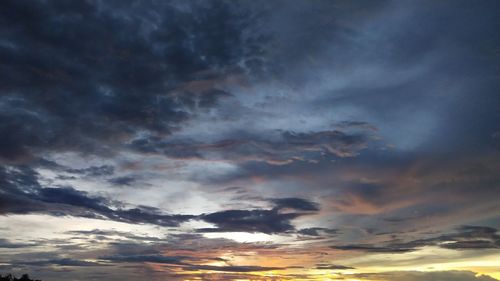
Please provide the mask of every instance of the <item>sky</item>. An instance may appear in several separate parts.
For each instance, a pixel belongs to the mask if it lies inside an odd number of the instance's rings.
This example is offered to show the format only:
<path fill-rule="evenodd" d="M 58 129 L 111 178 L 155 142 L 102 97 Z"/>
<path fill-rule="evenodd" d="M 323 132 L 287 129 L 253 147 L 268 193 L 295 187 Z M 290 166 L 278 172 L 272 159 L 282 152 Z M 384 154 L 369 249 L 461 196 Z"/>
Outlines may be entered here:
<path fill-rule="evenodd" d="M 46 281 L 73 280 L 201 280 L 488 281 L 500 280 L 500 2 L 493 0 L 330 0 L 211 0 L 205 1 L 105 0 L 3 0 L 0 9 L 0 274 L 25 274 Z"/>

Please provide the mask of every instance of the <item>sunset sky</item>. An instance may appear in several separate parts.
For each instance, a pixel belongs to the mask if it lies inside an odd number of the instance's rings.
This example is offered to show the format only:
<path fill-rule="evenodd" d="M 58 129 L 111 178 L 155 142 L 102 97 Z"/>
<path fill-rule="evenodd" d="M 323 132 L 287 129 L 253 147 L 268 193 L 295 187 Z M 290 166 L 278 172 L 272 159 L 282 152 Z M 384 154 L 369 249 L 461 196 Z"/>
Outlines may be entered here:
<path fill-rule="evenodd" d="M 0 274 L 25 274 L 44 281 L 91 280 L 127 281 L 142 280 L 209 280 L 486 281 L 500 280 L 500 0 L 249 0 L 233 1 L 213 0 L 136 0 L 1 0 L 0 9 Z"/>

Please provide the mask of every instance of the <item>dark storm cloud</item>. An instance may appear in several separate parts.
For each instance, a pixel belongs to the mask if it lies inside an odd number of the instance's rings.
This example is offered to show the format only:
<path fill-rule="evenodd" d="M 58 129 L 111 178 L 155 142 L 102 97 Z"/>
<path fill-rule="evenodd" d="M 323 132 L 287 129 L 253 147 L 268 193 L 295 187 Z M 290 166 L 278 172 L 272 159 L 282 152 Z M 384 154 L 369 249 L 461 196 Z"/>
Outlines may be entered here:
<path fill-rule="evenodd" d="M 498 230 L 490 227 L 474 226 L 463 226 L 457 229 L 456 233 L 446 234 L 434 237 L 414 240 L 408 242 L 396 241 L 391 241 L 384 243 L 380 243 L 376 245 L 366 244 L 331 246 L 331 248 L 341 250 L 348 250 L 381 253 L 403 253 L 415 251 L 425 246 L 435 246 L 448 249 L 461 250 L 498 249 L 500 248 L 500 234 L 497 234 Z"/>
<path fill-rule="evenodd" d="M 1 204 L 0 214 L 15 214 L 42 213 L 57 216 L 73 216 L 100 219 L 105 219 L 130 223 L 147 223 L 162 226 L 177 226 L 181 223 L 190 220 L 195 219 L 215 224 L 218 228 L 210 228 L 198 229 L 199 232 L 239 232 L 285 233 L 294 231 L 295 227 L 291 224 L 291 220 L 309 214 L 318 212 L 320 207 L 317 203 L 300 198 L 277 198 L 265 200 L 272 203 L 274 207 L 268 210 L 264 209 L 248 210 L 230 210 L 198 215 L 171 215 L 162 213 L 159 209 L 146 206 L 139 206 L 127 209 L 123 209 L 124 202 L 111 201 L 101 196 L 90 195 L 86 192 L 77 190 L 71 187 L 44 187 L 39 183 L 37 172 L 27 167 L 1 167 L 0 183 L 4 188 L 1 192 L 0 200 Z"/>
<path fill-rule="evenodd" d="M 0 192 L 0 214 L 16 214 L 41 213 L 59 216 L 63 216 L 67 215 L 81 217 L 112 220 L 131 223 L 148 223 L 163 226 L 177 226 L 181 223 L 190 219 L 194 218 L 194 216 L 184 215 L 171 215 L 163 214 L 159 209 L 143 206 L 127 209 L 122 208 L 123 203 L 119 202 L 111 201 L 103 197 L 90 195 L 86 192 L 77 190 L 71 187 L 43 187 L 38 181 L 38 176 L 36 172 L 27 167 L 0 167 L 0 184 L 3 188 Z"/>
<path fill-rule="evenodd" d="M 271 201 L 275 204 L 275 208 L 278 209 L 285 209 L 287 208 L 302 211 L 319 211 L 319 206 L 317 203 L 313 202 L 300 198 L 279 198 L 275 199 L 271 199 Z"/>
<path fill-rule="evenodd" d="M 109 264 L 88 261 L 82 260 L 78 260 L 67 258 L 63 258 L 59 259 L 40 260 L 32 261 L 14 261 L 11 263 L 16 265 L 31 266 L 38 266 L 42 267 L 51 266 L 59 266 L 78 267 L 109 266 Z"/>
<path fill-rule="evenodd" d="M 65 169 L 64 171 L 71 174 L 79 174 L 91 177 L 108 176 L 113 175 L 114 173 L 114 167 L 109 165 L 103 165 L 99 166 L 93 166 L 85 168 L 77 169 Z"/>
<path fill-rule="evenodd" d="M 56 248 L 70 258 L 36 257 L 30 252 L 14 263 L 46 271 L 68 266 L 42 280 L 92 278 L 101 280 L 184 279 L 221 280 L 318 279 L 306 274 L 266 276 L 242 273 L 283 269 L 257 265 L 198 265 L 214 261 L 225 262 L 228 253 L 302 259 L 295 246 L 260 243 L 244 244 L 222 239 L 206 239 L 201 232 L 245 231 L 284 235 L 305 249 L 304 261 L 326 256 L 307 247 L 307 239 L 340 250 L 355 251 L 353 262 L 367 253 L 409 253 L 427 246 L 457 250 L 436 258 L 441 262 L 457 257 L 479 264 L 500 247 L 497 228 L 464 226 L 446 234 L 438 234 L 451 225 L 497 223 L 500 174 L 498 157 L 500 108 L 499 82 L 500 64 L 499 2 L 494 0 L 418 1 L 307 1 L 303 0 L 243 1 L 46 1 L 4 0 L 0 8 L 0 164 L 14 165 L 32 163 L 61 174 L 53 179 L 38 177 L 33 166 L 0 167 L 0 215 L 36 213 L 102 219 L 137 224 L 147 223 L 169 228 L 191 219 L 215 225 L 195 233 L 180 233 L 163 239 L 116 231 L 73 231 L 81 248 L 92 246 L 89 255 L 101 255 L 110 259 L 97 262 L 116 266 L 96 269 L 90 262 L 73 255 L 74 244 Z M 138 179 L 150 180 L 137 169 L 131 177 L 120 172 L 120 159 L 111 159 L 116 168 L 99 166 L 71 170 L 51 162 L 35 163 L 40 158 L 67 151 L 104 157 L 129 150 L 181 160 L 187 167 L 172 172 L 193 186 L 179 192 L 174 185 L 162 189 L 154 203 L 198 210 L 194 216 L 169 214 L 147 206 L 132 207 L 95 193 L 75 189 L 89 180 L 88 190 L 97 189 L 96 182 L 134 187 Z M 470 272 L 402 272 L 363 274 L 333 277 L 385 280 L 491 281 L 496 279 Z M 227 191 L 207 197 L 198 193 L 216 184 L 220 188 L 231 185 L 249 185 L 262 193 L 248 192 L 231 203 L 254 207 L 232 207 L 203 214 L 203 207 L 177 201 L 198 202 L 198 198 L 214 198 L 213 205 L 226 206 Z M 206 159 L 232 169 L 215 166 L 192 177 L 183 175 Z M 12 236 L 0 241 L 2 251 L 27 251 Z M 430 261 L 412 261 L 401 256 L 388 266 L 421 266 Z M 313 196 L 327 206 L 320 211 L 316 203 L 289 196 Z M 335 264 L 315 264 L 316 269 L 341 270 L 350 268 Z M 174 266 L 177 270 L 198 271 L 199 275 L 168 275 Z M 67 179 L 80 179 L 75 187 L 52 184 Z M 307 226 L 293 224 L 311 213 Z M 238 87 L 223 87 L 231 78 Z M 142 262 L 159 263 L 153 269 Z M 163 179 L 177 181 L 166 172 Z M 367 266 L 386 267 L 384 262 L 373 264 Z M 27 220 L 10 217 L 17 224 Z M 344 229 L 353 227 L 353 235 Z M 167 197 L 169 202 L 156 201 Z M 16 230 L 15 224 L 6 233 Z"/>
<path fill-rule="evenodd" d="M 69 231 L 64 233 L 74 235 L 80 238 L 92 236 L 100 240 L 112 240 L 114 236 L 122 238 L 139 241 L 162 241 L 166 239 L 157 237 L 150 236 L 138 235 L 131 232 L 127 232 L 114 230 L 106 230 L 95 229 L 91 230 L 85 230 Z"/>
<path fill-rule="evenodd" d="M 341 250 L 352 251 L 360 251 L 378 253 L 404 253 L 413 251 L 418 250 L 415 248 L 408 248 L 404 246 L 408 246 L 406 244 L 400 245 L 396 245 L 384 246 L 382 247 L 365 244 L 360 244 L 358 245 L 351 245 L 333 246 L 330 248 Z"/>
<path fill-rule="evenodd" d="M 481 151 L 487 154 L 498 150 L 498 138 L 494 137 L 498 129 L 500 99 L 498 79 L 500 60 L 497 50 L 500 44 L 499 30 L 495 28 L 496 15 L 500 8 L 497 1 L 484 1 L 479 4 L 463 1 L 426 1 L 419 3 L 388 1 L 345 3 L 297 1 L 285 8 L 276 9 L 271 27 L 277 30 L 279 47 L 276 52 L 280 62 L 285 65 L 278 76 L 289 78 L 288 84 L 302 83 L 312 76 L 311 80 L 324 73 L 327 78 L 341 76 L 338 80 L 342 85 L 325 86 L 326 94 L 319 93 L 312 107 L 303 110 L 307 112 L 323 109 L 325 113 L 340 111 L 359 116 L 359 120 L 367 120 L 369 124 L 342 122 L 337 126 L 341 131 L 345 126 L 376 127 L 380 135 L 395 147 L 398 154 L 409 153 L 408 157 L 430 157 L 434 153 L 449 158 Z M 386 160 L 378 154 L 371 165 L 383 165 Z M 271 174 L 280 168 L 266 167 L 261 169 Z M 249 177 L 259 173 L 248 168 Z"/>
<path fill-rule="evenodd" d="M 37 246 L 33 244 L 19 243 L 12 242 L 7 239 L 0 238 L 0 249 L 3 248 L 11 249 L 20 248 L 30 247 Z"/>
<path fill-rule="evenodd" d="M 32 153 L 48 150 L 56 151 L 69 150 L 107 154 L 107 144 L 119 144 L 138 131 L 148 131 L 154 134 L 169 134 L 191 115 L 196 107 L 203 108 L 215 105 L 218 98 L 229 95 L 212 85 L 201 93 L 191 90 L 178 89 L 182 85 L 206 81 L 207 77 L 195 75 L 204 71 L 212 72 L 212 81 L 234 71 L 236 64 L 250 56 L 258 57 L 260 43 L 242 34 L 252 17 L 248 12 L 229 2 L 191 3 L 188 11 L 176 2 L 128 2 L 125 6 L 116 2 L 82 1 L 75 3 L 62 3 L 55 1 L 5 1 L 0 9 L 0 31 L 2 38 L 0 45 L 1 76 L 0 121 L 0 158 L 10 161 L 22 161 L 30 158 Z M 124 8 L 134 5 L 134 9 Z"/>
<path fill-rule="evenodd" d="M 107 206 L 111 203 L 102 197 L 91 197 L 85 192 L 76 190 L 72 188 L 68 187 L 64 187 L 56 188 L 47 187 L 39 189 L 32 197 L 43 202 L 57 204 L 63 204 L 82 208 L 92 210 L 99 212 L 106 212 L 111 210 Z"/>
<path fill-rule="evenodd" d="M 213 213 L 201 216 L 202 220 L 209 223 L 215 224 L 218 228 L 208 228 L 198 229 L 199 232 L 260 232 L 269 234 L 278 233 L 283 233 L 295 230 L 290 221 L 302 215 L 299 213 L 280 213 L 276 210 L 228 210 Z"/>
<path fill-rule="evenodd" d="M 339 157 L 352 157 L 356 155 L 367 146 L 372 134 L 365 131 L 360 133 L 351 133 L 337 130 L 306 133 L 299 133 L 287 131 L 281 132 L 274 132 L 267 138 L 260 136 L 249 136 L 245 138 L 227 139 L 212 143 L 201 143 L 193 141 L 174 142 L 164 141 L 158 138 L 140 138 L 131 142 L 130 147 L 136 151 L 160 153 L 173 158 L 188 159 L 192 158 L 199 159 L 219 159 L 239 162 L 252 161 L 264 161 L 273 164 L 285 164 L 295 160 L 307 160 L 311 158 L 316 158 L 323 154 L 327 154 Z"/>
<path fill-rule="evenodd" d="M 367 83 L 352 84 L 339 91 L 339 95 L 332 95 L 325 100 L 317 100 L 326 107 L 331 106 L 337 101 L 337 105 L 354 106 L 368 115 L 383 121 L 381 127 L 390 126 L 379 130 L 388 130 L 396 142 L 406 137 L 399 132 L 404 132 L 408 138 L 407 148 L 440 153 L 445 153 L 488 150 L 496 147 L 491 136 L 498 128 L 496 122 L 500 117 L 497 110 L 500 100 L 497 94 L 499 86 L 497 77 L 499 73 L 500 57 L 496 51 L 500 43 L 499 30 L 494 28 L 495 16 L 500 7 L 497 1 L 485 1 L 478 5 L 465 1 L 444 1 L 437 3 L 430 1 L 415 3 L 391 1 L 381 5 L 385 8 L 380 15 L 375 13 L 376 18 L 367 29 L 352 24 L 352 33 L 341 34 L 336 42 L 340 45 L 331 57 L 339 59 L 347 58 L 349 65 L 361 68 L 371 64 L 379 70 L 373 76 L 379 76 L 384 83 L 378 84 L 369 77 Z M 399 79 L 392 76 L 412 68 L 419 68 L 423 70 L 407 79 Z M 431 133 L 417 148 L 410 143 L 412 138 L 418 139 L 427 132 Z M 376 37 L 366 36 L 358 31 L 364 30 Z M 428 116 L 433 120 L 428 125 L 423 124 Z M 378 17 L 385 19 L 377 25 Z M 402 13 L 408 17 L 401 21 Z M 450 81 L 461 81 L 458 85 Z M 393 28 L 394 24 L 398 24 L 398 28 Z"/>
<path fill-rule="evenodd" d="M 148 223 L 157 225 L 162 226 L 177 226 L 181 223 L 190 220 L 196 217 L 193 215 L 169 215 L 163 214 L 161 210 L 156 208 L 141 206 L 135 208 L 129 209 L 123 209 L 115 210 L 112 218 L 116 216 L 119 220 L 123 220 L 124 222 L 135 223 Z"/>
<path fill-rule="evenodd" d="M 323 236 L 331 236 L 339 233 L 340 231 L 337 229 L 333 229 L 318 227 L 313 227 L 309 228 L 306 228 L 298 230 L 297 233 L 301 235 L 312 236 L 318 237 Z"/>
<path fill-rule="evenodd" d="M 110 179 L 107 181 L 114 185 L 119 186 L 129 186 L 136 182 L 137 179 L 133 176 L 125 176 L 121 177 L 118 177 Z"/>
<path fill-rule="evenodd" d="M 461 250 L 474 249 L 500 249 L 500 235 L 497 229 L 491 227 L 473 226 L 464 226 L 459 229 L 459 233 L 455 234 L 446 235 L 436 238 L 439 240 L 448 242 L 449 243 L 440 244 L 439 246 L 444 248 Z"/>
<path fill-rule="evenodd" d="M 200 215 L 199 219 L 209 223 L 215 224 L 217 228 L 204 228 L 196 230 L 200 232 L 260 232 L 268 234 L 285 233 L 295 231 L 295 227 L 291 224 L 291 220 L 309 214 L 319 212 L 319 204 L 300 198 L 279 198 L 269 200 L 274 204 L 274 208 L 269 210 L 262 209 L 248 210 L 229 210 Z M 286 212 L 287 208 L 293 210 L 292 212 Z"/>
<path fill-rule="evenodd" d="M 34 168 L 38 168 L 47 169 L 57 173 L 57 178 L 62 179 L 76 179 L 80 177 L 85 178 L 95 178 L 112 176 L 115 172 L 115 167 L 112 165 L 100 165 L 96 166 L 94 165 L 83 168 L 71 168 L 60 164 L 55 161 L 50 160 L 43 158 L 38 158 L 33 161 L 29 167 Z"/>

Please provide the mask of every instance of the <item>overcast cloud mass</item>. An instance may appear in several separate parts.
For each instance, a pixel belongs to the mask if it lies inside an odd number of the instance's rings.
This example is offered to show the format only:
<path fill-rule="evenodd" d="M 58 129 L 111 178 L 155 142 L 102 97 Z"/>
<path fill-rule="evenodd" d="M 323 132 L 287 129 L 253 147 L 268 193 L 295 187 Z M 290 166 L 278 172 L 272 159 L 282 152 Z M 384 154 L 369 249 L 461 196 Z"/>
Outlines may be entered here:
<path fill-rule="evenodd" d="M 2 0 L 0 8 L 0 275 L 28 273 L 41 280 L 243 280 L 500 281 L 500 31 L 499 26 L 500 2 L 493 0 L 338 0 L 211 0 L 207 1 L 103 0 Z"/>

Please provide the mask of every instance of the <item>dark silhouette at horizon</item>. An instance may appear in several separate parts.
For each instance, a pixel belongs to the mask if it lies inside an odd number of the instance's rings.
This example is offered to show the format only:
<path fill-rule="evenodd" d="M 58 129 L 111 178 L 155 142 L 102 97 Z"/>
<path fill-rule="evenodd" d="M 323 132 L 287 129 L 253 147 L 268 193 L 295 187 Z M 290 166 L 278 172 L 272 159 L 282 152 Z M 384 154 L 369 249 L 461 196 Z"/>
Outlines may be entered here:
<path fill-rule="evenodd" d="M 16 277 L 11 274 L 5 275 L 7 276 L 0 275 L 0 281 L 42 281 L 37 279 L 31 279 L 28 274 L 24 274 L 19 278 Z"/>

